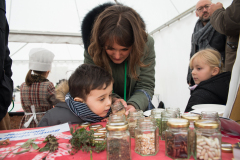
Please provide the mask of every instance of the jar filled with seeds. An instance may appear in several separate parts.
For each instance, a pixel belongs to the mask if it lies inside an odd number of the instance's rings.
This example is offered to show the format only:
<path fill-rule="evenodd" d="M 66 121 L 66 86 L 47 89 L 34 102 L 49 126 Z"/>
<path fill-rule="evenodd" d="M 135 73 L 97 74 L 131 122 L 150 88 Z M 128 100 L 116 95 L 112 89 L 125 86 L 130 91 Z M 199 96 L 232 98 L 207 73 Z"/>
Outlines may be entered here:
<path fill-rule="evenodd" d="M 204 120 L 210 120 L 217 121 L 217 123 L 219 124 L 218 128 L 220 132 L 221 128 L 221 122 L 219 118 L 218 112 L 214 111 L 202 111 L 201 114 L 201 119 Z"/>
<path fill-rule="evenodd" d="M 195 122 L 196 143 L 195 145 L 196 151 L 194 155 L 194 158 L 198 160 L 212 159 L 215 160 L 221 160 L 221 133 L 220 133 L 218 128 L 219 126 L 218 122 L 209 120 L 199 120 Z"/>
<path fill-rule="evenodd" d="M 161 136 L 161 112 L 165 111 L 165 109 L 155 108 L 157 109 L 152 109 L 151 112 L 151 116 L 149 116 L 155 118 L 157 126 L 158 126 L 159 130 L 159 136 Z"/>
<path fill-rule="evenodd" d="M 188 136 L 189 134 L 189 124 L 188 120 L 179 118 L 170 118 L 167 123 L 168 127 L 167 131 L 166 129 L 165 142 L 165 155 L 169 157 L 176 160 L 177 159 L 188 159 L 190 156 L 190 145 Z"/>
<path fill-rule="evenodd" d="M 128 119 L 129 130 L 131 138 L 135 138 L 135 130 L 137 123 L 137 119 L 143 117 L 144 117 L 143 114 L 143 112 L 141 111 L 135 111 L 131 112 L 130 110 L 129 114 Z"/>
<path fill-rule="evenodd" d="M 107 160 L 114 160 L 112 159 L 121 160 L 131 160 L 131 139 L 130 134 L 128 128 L 129 127 L 124 114 L 122 115 L 110 115 L 109 118 L 108 124 L 106 125 L 107 133 Z"/>
<path fill-rule="evenodd" d="M 194 155 L 195 151 L 195 146 L 194 148 L 195 144 L 195 134 L 194 129 L 195 129 L 194 125 L 195 121 L 199 120 L 200 119 L 200 115 L 196 114 L 186 113 L 187 114 L 183 114 L 182 117 L 183 118 L 188 120 L 190 124 L 189 125 L 189 130 L 190 128 L 189 133 L 189 137 L 190 145 L 191 155 Z"/>
<path fill-rule="evenodd" d="M 155 121 L 153 118 L 149 118 L 143 119 L 145 118 L 140 118 L 139 120 L 138 118 L 137 126 L 135 129 L 135 152 L 143 156 L 150 156 L 155 155 L 158 153 L 159 149 L 159 140 L 158 135 L 159 137 L 159 131 Z"/>
<path fill-rule="evenodd" d="M 168 119 L 173 118 L 177 118 L 177 116 L 176 112 L 163 111 L 162 113 L 161 111 L 161 132 L 163 132 L 159 134 L 161 134 L 161 139 L 164 140 L 165 140 L 165 133 L 168 127 L 167 124 Z"/>

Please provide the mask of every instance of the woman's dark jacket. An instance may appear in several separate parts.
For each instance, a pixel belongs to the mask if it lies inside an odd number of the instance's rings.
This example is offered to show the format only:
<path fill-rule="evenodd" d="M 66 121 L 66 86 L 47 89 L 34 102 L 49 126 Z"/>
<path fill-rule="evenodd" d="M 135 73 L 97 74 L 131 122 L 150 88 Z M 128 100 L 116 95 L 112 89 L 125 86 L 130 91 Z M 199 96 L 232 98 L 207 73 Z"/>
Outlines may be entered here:
<path fill-rule="evenodd" d="M 139 80 L 137 81 L 131 77 L 131 76 L 128 72 L 127 81 L 127 92 L 126 90 L 127 103 L 133 105 L 136 109 L 146 110 L 148 104 L 148 100 L 146 96 L 143 92 L 135 91 L 138 90 L 144 90 L 152 97 L 154 93 L 155 81 L 155 59 L 154 40 L 149 34 L 144 51 L 144 56 L 140 60 L 146 65 L 150 64 L 149 66 L 140 68 L 141 67 L 136 67 L 136 71 L 138 75 Z M 115 4 L 108 4 L 101 5 L 95 8 L 86 15 L 83 21 L 82 26 L 82 33 L 85 51 L 84 54 L 84 63 L 90 64 L 94 64 L 92 58 L 87 51 L 90 43 L 91 30 L 93 26 L 95 18 L 106 8 Z M 124 97 L 124 65 L 125 61 L 120 64 L 116 64 L 111 61 L 109 63 L 111 67 L 112 71 L 112 75 L 114 79 L 114 83 L 113 88 L 114 93 L 113 97 L 122 98 Z"/>
<path fill-rule="evenodd" d="M 229 86 L 230 81 L 231 77 L 231 73 L 229 72 L 226 72 L 219 74 L 205 81 L 203 81 L 192 91 L 191 96 L 186 107 L 185 112 L 188 112 L 192 110 L 192 106 L 199 104 L 218 104 L 225 105 L 227 101 Z"/>

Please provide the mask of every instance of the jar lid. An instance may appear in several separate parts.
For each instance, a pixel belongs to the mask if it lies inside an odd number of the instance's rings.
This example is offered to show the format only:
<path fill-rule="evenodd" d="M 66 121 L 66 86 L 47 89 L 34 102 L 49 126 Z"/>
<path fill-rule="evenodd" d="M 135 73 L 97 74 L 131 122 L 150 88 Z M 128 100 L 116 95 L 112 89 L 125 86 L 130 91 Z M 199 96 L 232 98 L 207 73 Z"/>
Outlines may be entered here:
<path fill-rule="evenodd" d="M 183 113 L 182 118 L 186 119 L 190 121 L 199 120 L 200 119 L 200 115 L 196 114 L 184 114 Z"/>
<path fill-rule="evenodd" d="M 97 129 L 97 132 L 100 133 L 106 133 L 107 132 L 106 127 L 101 128 Z"/>
<path fill-rule="evenodd" d="M 80 126 L 81 127 L 87 128 L 87 127 L 91 125 L 91 123 L 89 122 L 83 122 L 85 123 L 81 123 Z"/>
<path fill-rule="evenodd" d="M 105 138 L 106 137 L 106 133 L 104 133 L 96 132 L 96 134 L 95 132 L 93 136 L 97 138 Z"/>
<path fill-rule="evenodd" d="M 210 129 L 214 129 L 218 128 L 219 124 L 218 125 L 217 121 L 209 120 L 199 120 L 197 121 L 196 121 L 194 125 L 196 126 L 194 127 L 201 128 Z"/>
<path fill-rule="evenodd" d="M 93 141 L 93 143 L 102 143 L 106 141 L 106 139 L 104 138 L 95 138 Z"/>
<path fill-rule="evenodd" d="M 95 124 L 97 125 L 90 125 L 89 128 L 91 130 L 97 131 L 96 130 L 103 127 L 101 124 Z"/>
<path fill-rule="evenodd" d="M 167 124 L 169 127 L 178 128 L 182 128 L 190 126 L 189 125 L 189 124 L 188 120 L 180 118 L 171 118 L 169 119 L 168 120 Z"/>
<path fill-rule="evenodd" d="M 222 142 L 221 147 L 222 152 L 231 153 L 233 152 L 232 144 L 224 142 Z"/>
<path fill-rule="evenodd" d="M 151 115 L 156 114 L 162 114 L 160 113 L 166 110 L 161 108 L 160 108 L 156 108 L 151 110 Z"/>
<path fill-rule="evenodd" d="M 120 125 L 113 125 L 113 122 L 110 126 L 109 123 L 107 126 L 106 124 L 106 129 L 109 131 L 123 131 L 128 129 L 129 125 L 128 124 Z"/>

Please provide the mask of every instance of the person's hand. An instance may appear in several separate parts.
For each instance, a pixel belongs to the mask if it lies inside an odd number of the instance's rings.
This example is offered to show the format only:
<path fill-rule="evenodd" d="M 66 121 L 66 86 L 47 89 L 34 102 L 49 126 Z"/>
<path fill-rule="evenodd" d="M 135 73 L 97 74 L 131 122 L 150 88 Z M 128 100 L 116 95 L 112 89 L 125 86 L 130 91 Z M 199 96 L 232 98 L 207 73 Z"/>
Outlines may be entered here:
<path fill-rule="evenodd" d="M 126 115 L 130 114 L 129 113 L 129 111 L 135 111 L 136 110 L 134 106 L 132 105 L 127 105 L 126 111 L 125 114 Z"/>
<path fill-rule="evenodd" d="M 125 108 L 127 108 L 127 104 L 125 100 L 124 102 L 124 99 L 113 99 L 113 103 L 114 102 L 113 104 L 117 104 L 115 103 L 121 102 Z"/>
<path fill-rule="evenodd" d="M 211 16 L 214 12 L 215 11 L 218 9 L 223 8 L 223 4 L 219 2 L 215 4 L 214 3 L 210 5 L 209 9 L 208 10 L 208 11 L 210 15 Z"/>

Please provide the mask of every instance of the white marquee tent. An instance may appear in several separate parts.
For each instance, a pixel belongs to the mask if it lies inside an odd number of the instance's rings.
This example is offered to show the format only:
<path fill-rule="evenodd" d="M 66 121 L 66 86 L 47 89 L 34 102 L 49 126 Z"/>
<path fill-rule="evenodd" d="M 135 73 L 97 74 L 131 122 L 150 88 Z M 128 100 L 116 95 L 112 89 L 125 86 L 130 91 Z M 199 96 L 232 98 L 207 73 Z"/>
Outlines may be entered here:
<path fill-rule="evenodd" d="M 9 46 L 13 63 L 12 67 L 13 73 L 14 87 L 23 83 L 28 69 L 28 54 L 31 48 L 38 47 L 46 48 L 55 53 L 55 57 L 52 70 L 49 79 L 54 83 L 64 78 L 68 78 L 71 72 L 79 65 L 83 63 L 83 48 L 80 31 L 81 21 L 87 12 L 97 5 L 109 1 L 115 3 L 113 0 L 89 0 L 85 1 L 81 0 L 6 0 L 7 14 L 10 29 L 9 40 Z M 147 27 L 147 32 L 152 35 L 155 41 L 156 63 L 156 76 L 155 97 L 160 98 L 153 101 L 156 106 L 160 100 L 164 102 L 165 106 L 170 107 L 180 107 L 182 111 L 184 110 L 190 95 L 186 81 L 187 70 L 189 61 L 191 35 L 197 18 L 195 14 L 195 5 L 198 0 L 137 0 L 116 0 L 133 8 L 141 15 L 145 22 Z M 219 0 L 226 7 L 231 4 L 232 0 Z M 217 0 L 212 0 L 215 4 Z"/>

